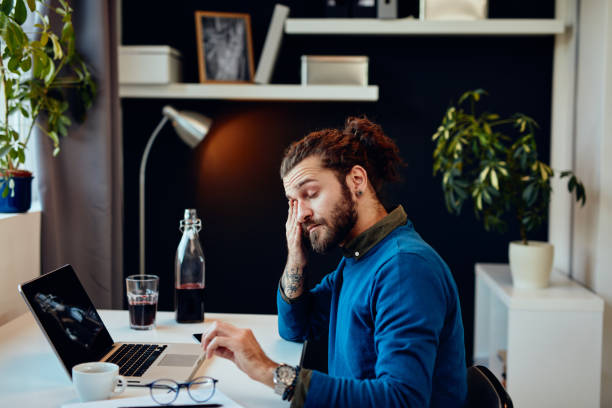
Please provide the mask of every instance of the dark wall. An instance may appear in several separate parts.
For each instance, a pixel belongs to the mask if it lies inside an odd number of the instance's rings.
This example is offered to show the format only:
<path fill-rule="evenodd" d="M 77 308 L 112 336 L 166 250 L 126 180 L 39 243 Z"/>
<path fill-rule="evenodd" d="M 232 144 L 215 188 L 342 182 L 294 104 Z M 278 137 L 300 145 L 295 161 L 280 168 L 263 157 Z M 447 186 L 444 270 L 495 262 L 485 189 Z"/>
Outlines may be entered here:
<path fill-rule="evenodd" d="M 367 55 L 370 59 L 370 83 L 380 85 L 380 101 L 360 103 L 248 102 L 211 100 L 149 100 L 127 99 L 122 100 L 125 173 L 125 274 L 138 272 L 138 169 L 144 145 L 160 119 L 164 104 L 203 113 L 214 119 L 214 127 L 203 143 L 192 152 L 177 138 L 170 125 L 163 130 L 152 149 L 147 172 L 147 272 L 161 276 L 160 309 L 173 310 L 173 262 L 180 235 L 178 224 L 184 208 L 196 208 L 204 223 L 200 236 L 206 259 L 206 310 L 212 312 L 276 313 L 275 293 L 286 257 L 285 231 L 286 201 L 277 169 L 286 145 L 315 129 L 341 126 L 346 116 L 364 114 L 382 125 L 387 134 L 396 141 L 408 165 L 403 172 L 404 182 L 390 189 L 390 203 L 402 204 L 420 233 L 449 264 L 459 288 L 465 328 L 467 356 L 471 356 L 473 336 L 474 262 L 507 262 L 508 241 L 519 237 L 516 229 L 502 236 L 486 232 L 467 207 L 460 218 L 446 213 L 439 179 L 432 178 L 432 136 L 449 104 L 465 90 L 484 87 L 491 95 L 484 100 L 489 110 L 505 115 L 520 111 L 533 117 L 540 123 L 539 146 L 543 160 L 549 158 L 553 40 L 552 36 L 538 37 L 409 36 L 401 37 L 349 36 L 284 36 L 273 83 L 299 83 L 299 67 L 301 54 L 328 54 Z M 123 2 L 123 45 L 171 45 L 182 52 L 184 82 L 198 82 L 194 16 L 194 10 L 243 12 L 251 15 L 255 62 L 259 57 L 275 1 L 190 1 L 169 7 L 167 2 Z M 496 18 L 530 17 L 549 18 L 554 16 L 554 0 L 540 2 L 491 0 L 490 16 Z M 338 250 L 328 256 L 312 256 L 309 270 L 311 285 L 334 268 L 340 256 Z M 288 2 L 293 17 L 314 16 L 319 12 L 315 2 Z M 401 3 L 404 14 L 417 9 L 415 1 Z M 546 225 L 532 237 L 546 240 Z"/>

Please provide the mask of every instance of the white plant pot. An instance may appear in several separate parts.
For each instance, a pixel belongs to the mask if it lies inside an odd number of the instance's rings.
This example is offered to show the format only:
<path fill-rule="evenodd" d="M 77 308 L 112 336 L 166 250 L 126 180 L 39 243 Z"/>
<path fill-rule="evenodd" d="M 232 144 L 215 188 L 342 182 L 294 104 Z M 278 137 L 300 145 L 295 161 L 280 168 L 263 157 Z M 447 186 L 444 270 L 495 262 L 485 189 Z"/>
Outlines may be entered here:
<path fill-rule="evenodd" d="M 546 242 L 534 241 L 528 241 L 528 245 L 524 245 L 521 241 L 514 241 L 509 244 L 509 260 L 513 283 L 514 288 L 526 288 L 531 289 L 547 287 L 552 269 L 554 250 L 554 246 Z"/>

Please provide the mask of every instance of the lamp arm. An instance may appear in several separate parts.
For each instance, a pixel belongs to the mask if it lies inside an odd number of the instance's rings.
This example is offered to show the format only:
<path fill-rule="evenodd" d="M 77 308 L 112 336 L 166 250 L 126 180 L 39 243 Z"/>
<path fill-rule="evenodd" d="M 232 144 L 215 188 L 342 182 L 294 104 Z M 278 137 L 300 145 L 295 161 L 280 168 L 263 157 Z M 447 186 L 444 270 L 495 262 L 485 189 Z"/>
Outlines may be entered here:
<path fill-rule="evenodd" d="M 151 147 L 157 136 L 165 124 L 168 120 L 168 117 L 164 115 L 160 122 L 153 132 L 146 145 L 141 161 L 139 177 L 139 230 L 139 239 L 140 267 L 140 273 L 141 275 L 145 274 L 145 193 L 145 181 L 146 165 Z"/>

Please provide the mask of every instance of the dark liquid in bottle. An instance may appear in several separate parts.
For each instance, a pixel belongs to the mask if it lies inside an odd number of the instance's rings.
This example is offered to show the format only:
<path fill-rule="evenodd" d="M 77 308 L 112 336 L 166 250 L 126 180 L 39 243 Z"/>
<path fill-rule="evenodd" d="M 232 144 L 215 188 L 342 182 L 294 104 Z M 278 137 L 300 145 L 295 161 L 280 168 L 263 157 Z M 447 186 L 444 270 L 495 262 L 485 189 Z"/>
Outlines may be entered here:
<path fill-rule="evenodd" d="M 154 323 L 156 312 L 156 303 L 144 302 L 137 302 L 129 305 L 129 310 L 130 320 L 132 325 L 139 326 L 148 326 Z"/>
<path fill-rule="evenodd" d="M 185 284 L 176 288 L 176 306 L 177 304 L 176 319 L 178 323 L 191 323 L 204 321 L 204 287 L 199 284 Z"/>

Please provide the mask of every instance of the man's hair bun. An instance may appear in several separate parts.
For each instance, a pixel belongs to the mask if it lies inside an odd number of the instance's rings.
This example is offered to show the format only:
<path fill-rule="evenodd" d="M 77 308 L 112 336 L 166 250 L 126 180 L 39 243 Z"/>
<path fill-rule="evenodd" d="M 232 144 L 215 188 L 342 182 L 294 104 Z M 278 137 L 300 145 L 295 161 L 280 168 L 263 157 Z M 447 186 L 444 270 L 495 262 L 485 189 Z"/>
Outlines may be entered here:
<path fill-rule="evenodd" d="M 369 180 L 380 200 L 383 186 L 387 182 L 399 181 L 399 167 L 404 165 L 395 142 L 384 134 L 381 126 L 363 116 L 347 118 L 344 129 L 328 129 L 312 132 L 302 139 L 292 144 L 286 151 L 281 166 L 281 178 L 285 177 L 293 167 L 306 158 L 313 155 L 319 156 L 324 166 L 335 171 L 343 183 L 344 178 L 355 165 L 360 165 L 367 171 Z"/>

